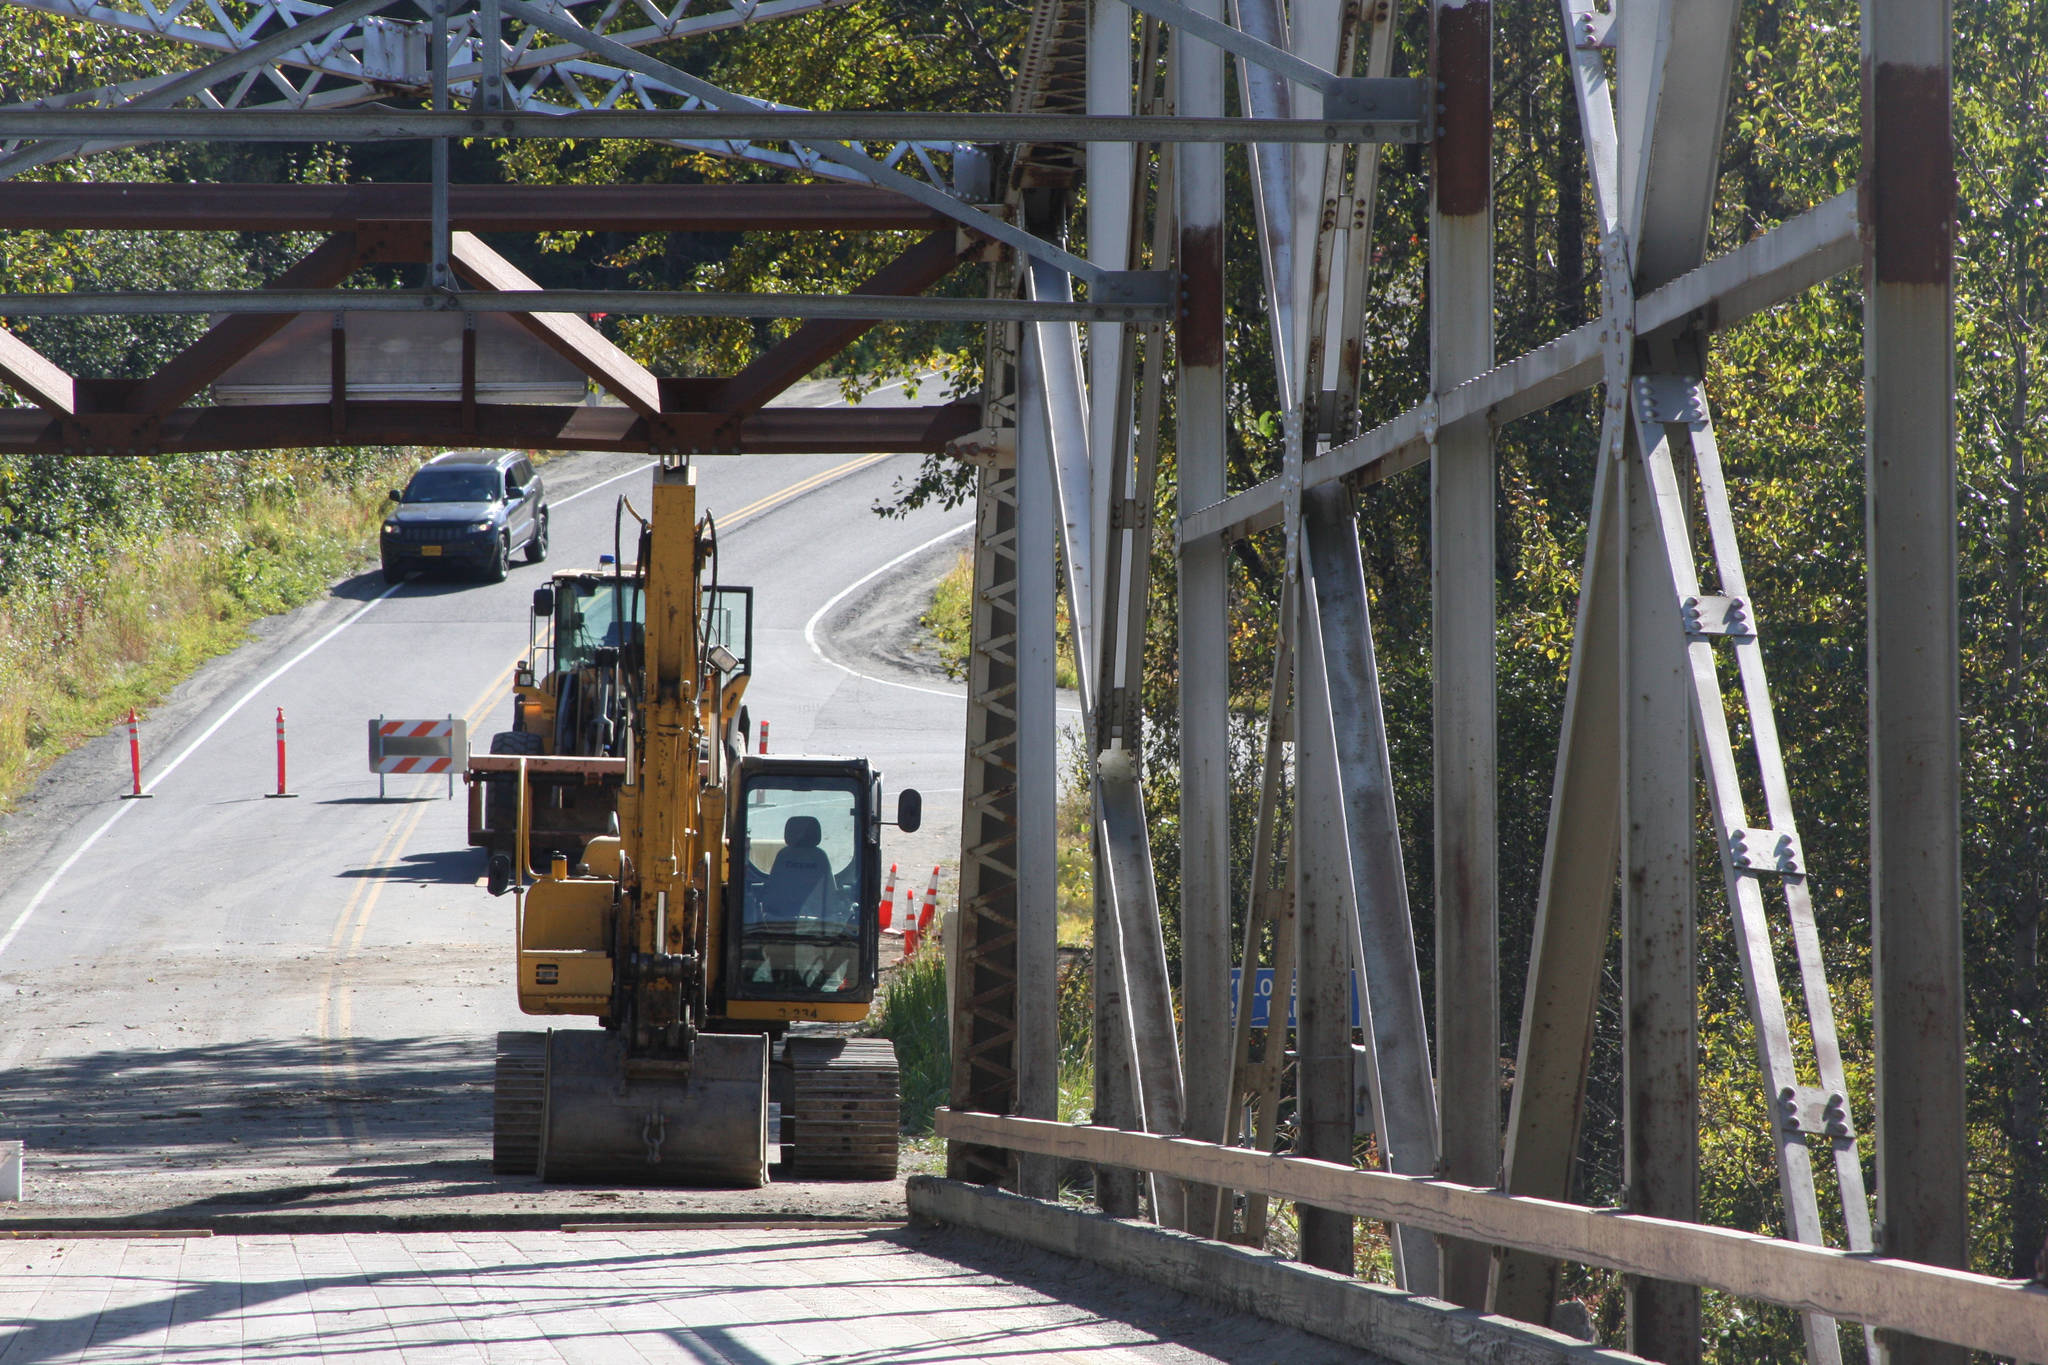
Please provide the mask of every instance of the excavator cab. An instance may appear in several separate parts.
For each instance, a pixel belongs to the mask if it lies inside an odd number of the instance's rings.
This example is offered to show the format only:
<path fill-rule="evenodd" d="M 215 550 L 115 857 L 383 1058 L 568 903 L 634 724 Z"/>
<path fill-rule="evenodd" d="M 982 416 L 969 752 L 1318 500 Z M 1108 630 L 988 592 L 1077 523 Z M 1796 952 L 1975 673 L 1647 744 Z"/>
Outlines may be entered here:
<path fill-rule="evenodd" d="M 877 983 L 880 873 L 880 776 L 862 759 L 749 756 L 740 760 L 735 775 L 729 844 L 733 864 L 727 882 L 727 927 L 722 977 L 724 1013 L 729 1018 L 855 1020 L 864 1016 Z M 916 824 L 917 794 L 906 792 L 896 823 Z"/>

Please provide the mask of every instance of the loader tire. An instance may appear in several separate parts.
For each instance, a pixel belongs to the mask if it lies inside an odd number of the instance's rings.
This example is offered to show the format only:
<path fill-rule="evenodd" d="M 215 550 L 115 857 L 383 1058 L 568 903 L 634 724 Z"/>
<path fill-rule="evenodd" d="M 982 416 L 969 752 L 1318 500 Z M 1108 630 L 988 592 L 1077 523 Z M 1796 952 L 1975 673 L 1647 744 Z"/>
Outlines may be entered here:
<path fill-rule="evenodd" d="M 536 1031 L 507 1031 L 498 1033 L 494 1086 L 493 1169 L 497 1174 L 533 1176 L 538 1173 L 545 1099 L 547 1032 Z"/>
<path fill-rule="evenodd" d="M 900 1121 L 900 1081 L 894 1045 L 888 1040 L 791 1036 L 785 1042 L 785 1058 L 792 1071 L 791 1153 L 793 1173 L 805 1178 L 857 1180 L 893 1180 L 897 1174 Z"/>

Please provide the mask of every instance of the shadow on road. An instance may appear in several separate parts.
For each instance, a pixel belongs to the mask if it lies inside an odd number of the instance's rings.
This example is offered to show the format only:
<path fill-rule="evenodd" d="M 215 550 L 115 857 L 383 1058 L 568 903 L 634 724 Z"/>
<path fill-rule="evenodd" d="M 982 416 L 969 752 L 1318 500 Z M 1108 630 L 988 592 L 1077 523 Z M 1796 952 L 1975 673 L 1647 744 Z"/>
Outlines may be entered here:
<path fill-rule="evenodd" d="M 365 796 L 323 799 L 316 804 L 325 806 L 360 806 L 399 805 L 416 803 L 444 801 L 448 799 L 443 793 L 408 796 L 396 795 L 387 797 Z"/>
<path fill-rule="evenodd" d="M 465 848 L 460 850 L 433 851 L 404 855 L 398 863 L 372 867 L 343 869 L 335 874 L 338 878 L 353 879 L 369 878 L 425 884 L 470 885 L 478 881 L 487 869 L 484 851 Z"/>
<path fill-rule="evenodd" d="M 488 1322 L 492 1356 L 552 1352 L 595 1360 L 629 1353 L 616 1334 L 629 1319 L 645 1335 L 665 1337 L 684 1359 L 728 1365 L 767 1365 L 799 1353 L 848 1365 L 936 1365 L 957 1359 L 1180 1360 L 1328 1365 L 1373 1359 L 1330 1342 L 1043 1253 L 954 1233 L 907 1230 L 785 1240 L 765 1229 L 707 1246 L 682 1239 L 460 1244 L 421 1255 L 395 1247 L 367 1261 L 342 1250 L 289 1262 L 284 1275 L 230 1252 L 203 1265 L 188 1259 L 158 1293 L 121 1307 L 73 1306 L 28 1323 L 10 1342 L 9 1363 L 73 1359 L 85 1340 L 111 1345 L 162 1332 L 164 1323 L 230 1325 L 246 1354 L 296 1354 L 315 1344 L 330 1357 L 389 1349 L 391 1327 L 383 1311 L 363 1312 L 363 1300 L 405 1302 L 406 1352 L 472 1346 L 475 1325 Z M 1097 1318 L 1093 1343 L 1064 1329 Z M 877 1273 L 891 1277 L 898 1294 L 875 1294 Z M 1031 1290 L 990 1294 L 993 1280 Z M 908 1256 L 879 1255 L 877 1243 L 892 1244 Z"/>
<path fill-rule="evenodd" d="M 465 592 L 490 585 L 474 571 L 450 569 L 416 573 L 405 581 L 399 595 L 412 598 L 440 597 Z M 383 596 L 389 587 L 380 571 L 373 570 L 359 574 L 335 584 L 330 590 L 331 596 L 341 600 L 367 602 Z M 515 570 L 522 561 L 515 561 Z"/>
<path fill-rule="evenodd" d="M 147 1051 L 113 1049 L 28 1062 L 0 1076 L 0 1129 L 27 1140 L 30 1151 L 79 1160 L 118 1156 L 162 1163 L 247 1165 L 259 1159 L 290 1161 L 301 1148 L 332 1146 L 334 1125 L 362 1126 L 385 1140 L 472 1138 L 481 1159 L 490 1142 L 493 1039 L 478 1038 L 354 1038 L 344 1044 L 305 1037 Z"/>

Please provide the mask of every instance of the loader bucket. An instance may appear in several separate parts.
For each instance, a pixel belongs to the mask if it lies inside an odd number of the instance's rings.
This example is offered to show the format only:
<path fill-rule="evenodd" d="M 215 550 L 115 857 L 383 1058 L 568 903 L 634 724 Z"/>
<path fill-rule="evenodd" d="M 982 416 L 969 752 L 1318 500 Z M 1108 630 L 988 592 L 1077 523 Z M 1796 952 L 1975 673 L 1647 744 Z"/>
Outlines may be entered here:
<path fill-rule="evenodd" d="M 550 1182 L 632 1185 L 759 1187 L 767 1182 L 768 1044 L 764 1035 L 700 1033 L 690 1064 L 626 1056 L 619 1040 L 607 1031 L 553 1030 L 547 1036 L 536 1174 Z"/>

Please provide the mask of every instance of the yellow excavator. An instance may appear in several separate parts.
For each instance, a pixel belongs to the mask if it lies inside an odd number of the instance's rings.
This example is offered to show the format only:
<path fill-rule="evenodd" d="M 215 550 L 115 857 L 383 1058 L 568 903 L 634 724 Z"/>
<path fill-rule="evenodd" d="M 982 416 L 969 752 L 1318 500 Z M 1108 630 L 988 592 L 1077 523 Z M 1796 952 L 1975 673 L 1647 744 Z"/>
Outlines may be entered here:
<path fill-rule="evenodd" d="M 634 567 L 616 563 L 601 589 L 616 590 L 603 653 L 584 662 L 617 680 L 610 753 L 503 753 L 470 757 L 470 782 L 509 784 L 517 816 L 512 838 L 519 1006 L 528 1014 L 595 1016 L 599 1027 L 500 1033 L 495 1070 L 494 1168 L 581 1183 L 760 1186 L 768 1179 L 771 1139 L 787 1148 L 791 1171 L 803 1177 L 886 1179 L 896 1175 L 899 1083 L 893 1044 L 846 1035 L 868 1013 L 878 978 L 880 827 L 917 829 L 922 803 L 914 789 L 899 794 L 895 820 L 883 820 L 881 776 L 864 759 L 744 755 L 734 719 L 750 673 L 751 594 L 704 581 L 717 556 L 713 522 L 698 520 L 694 471 L 685 465 L 659 468 Z M 537 790 L 577 789 L 617 830 L 576 837 L 581 847 L 551 849 L 544 870 L 531 867 Z M 559 662 L 561 583 L 554 587 Z"/>

